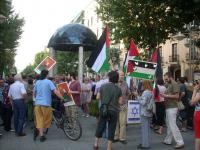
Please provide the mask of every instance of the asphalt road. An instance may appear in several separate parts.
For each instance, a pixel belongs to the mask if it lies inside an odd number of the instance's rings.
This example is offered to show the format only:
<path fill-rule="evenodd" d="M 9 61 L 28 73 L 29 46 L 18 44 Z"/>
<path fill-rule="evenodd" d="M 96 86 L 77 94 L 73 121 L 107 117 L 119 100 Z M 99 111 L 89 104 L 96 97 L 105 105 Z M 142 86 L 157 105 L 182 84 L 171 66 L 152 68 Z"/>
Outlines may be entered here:
<path fill-rule="evenodd" d="M 39 140 L 33 141 L 33 136 L 31 126 L 33 125 L 29 124 L 26 127 L 24 132 L 28 134 L 24 137 L 16 137 L 14 132 L 4 132 L 2 128 L 3 127 L 0 127 L 0 131 L 2 131 L 3 135 L 0 139 L 0 150 L 92 150 L 92 148 L 94 140 L 94 135 L 96 127 L 96 119 L 92 117 L 87 118 L 83 117 L 79 117 L 82 125 L 83 130 L 83 134 L 80 140 L 76 141 L 72 141 L 68 139 L 65 135 L 62 130 L 58 129 L 55 125 L 56 124 L 52 124 L 52 126 L 49 130 L 46 141 L 42 143 Z M 124 145 L 120 143 L 114 143 L 113 146 L 113 150 L 133 150 L 137 149 L 137 145 L 140 143 L 141 135 L 140 129 L 140 125 L 128 125 L 127 130 L 127 138 L 128 144 Z M 173 150 L 173 146 L 168 146 L 164 145 L 161 143 L 164 137 L 164 135 L 159 135 L 152 132 L 151 137 L 151 149 L 154 150 Z M 183 133 L 183 134 L 185 145 L 185 146 L 184 150 L 194 150 L 194 140 L 193 131 L 189 131 L 185 133 Z M 106 148 L 106 141 L 107 140 L 103 139 L 101 141 L 100 150 L 105 150 Z"/>

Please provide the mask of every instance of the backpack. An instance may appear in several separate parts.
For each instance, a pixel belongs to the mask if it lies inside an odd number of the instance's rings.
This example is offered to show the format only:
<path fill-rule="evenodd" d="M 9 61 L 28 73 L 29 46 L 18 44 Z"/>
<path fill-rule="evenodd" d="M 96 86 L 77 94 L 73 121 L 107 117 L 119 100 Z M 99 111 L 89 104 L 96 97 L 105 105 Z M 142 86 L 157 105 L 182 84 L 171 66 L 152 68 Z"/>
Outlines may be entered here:
<path fill-rule="evenodd" d="M 152 94 L 149 100 L 149 103 L 147 103 L 147 111 L 152 112 L 154 115 L 156 112 L 156 107 L 153 94 Z"/>

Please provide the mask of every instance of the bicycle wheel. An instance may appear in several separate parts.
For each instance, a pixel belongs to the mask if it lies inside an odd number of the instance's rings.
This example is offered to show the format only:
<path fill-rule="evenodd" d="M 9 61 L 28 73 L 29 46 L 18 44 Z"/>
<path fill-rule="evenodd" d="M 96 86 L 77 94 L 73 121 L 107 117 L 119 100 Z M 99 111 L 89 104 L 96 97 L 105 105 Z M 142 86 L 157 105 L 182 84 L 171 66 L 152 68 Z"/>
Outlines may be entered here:
<path fill-rule="evenodd" d="M 63 125 L 64 120 L 61 113 L 57 111 L 53 111 L 53 117 L 52 115 L 54 122 L 55 120 L 56 125 L 58 128 L 62 128 L 62 123 Z"/>
<path fill-rule="evenodd" d="M 66 136 L 70 139 L 74 141 L 79 140 L 82 135 L 82 128 L 80 123 L 79 120 L 75 119 L 77 120 L 69 121 L 73 119 L 68 119 L 66 118 L 63 124 L 63 128 L 62 128 Z"/>

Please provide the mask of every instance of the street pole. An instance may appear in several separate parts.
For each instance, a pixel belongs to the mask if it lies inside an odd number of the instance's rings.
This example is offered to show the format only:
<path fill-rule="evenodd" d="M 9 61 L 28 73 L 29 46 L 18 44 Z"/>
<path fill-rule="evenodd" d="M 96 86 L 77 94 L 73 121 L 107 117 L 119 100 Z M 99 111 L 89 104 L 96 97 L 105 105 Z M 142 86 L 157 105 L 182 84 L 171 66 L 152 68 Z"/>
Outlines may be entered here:
<path fill-rule="evenodd" d="M 78 74 L 78 78 L 81 85 L 82 85 L 83 77 L 83 46 L 80 46 L 79 49 L 79 61 Z"/>
<path fill-rule="evenodd" d="M 56 53 L 53 47 L 50 47 L 49 49 L 49 53 L 50 57 L 54 59 L 55 60 Z M 49 77 L 53 77 L 56 73 L 56 71 L 57 71 L 55 67 L 57 66 L 55 65 L 49 72 Z"/>
<path fill-rule="evenodd" d="M 192 37 L 191 32 L 191 23 L 189 23 L 189 40 L 190 38 L 189 43 L 189 78 L 191 82 L 192 80 L 192 65 L 191 67 L 192 63 L 192 39 L 191 35 Z"/>

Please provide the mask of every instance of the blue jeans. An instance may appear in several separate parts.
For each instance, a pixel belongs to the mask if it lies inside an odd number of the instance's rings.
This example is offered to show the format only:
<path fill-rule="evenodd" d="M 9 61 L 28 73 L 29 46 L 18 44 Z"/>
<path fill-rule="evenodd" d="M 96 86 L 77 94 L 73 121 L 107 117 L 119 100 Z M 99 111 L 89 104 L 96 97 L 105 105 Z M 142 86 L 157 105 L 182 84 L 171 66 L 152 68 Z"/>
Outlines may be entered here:
<path fill-rule="evenodd" d="M 26 114 L 26 107 L 23 99 L 19 99 L 17 100 L 13 100 L 14 110 L 14 122 L 15 132 L 18 134 L 22 133 L 23 130 L 23 126 L 25 122 Z"/>

